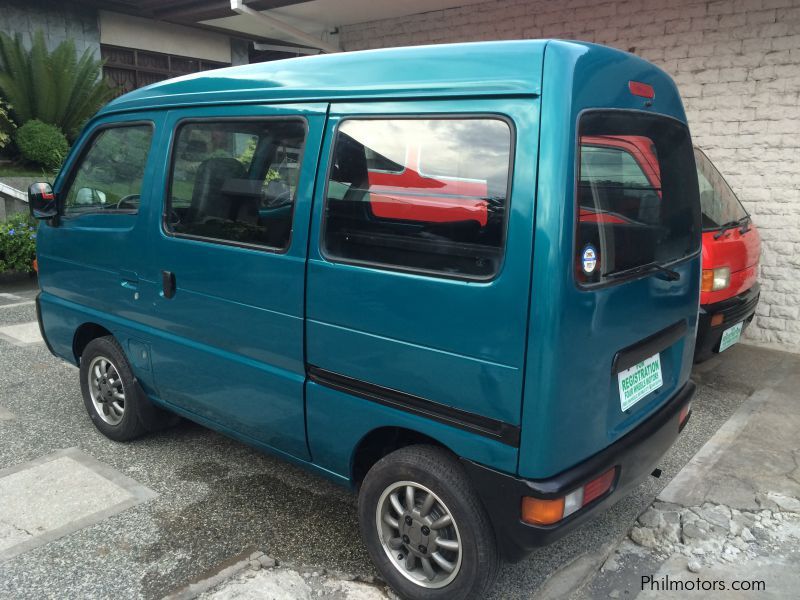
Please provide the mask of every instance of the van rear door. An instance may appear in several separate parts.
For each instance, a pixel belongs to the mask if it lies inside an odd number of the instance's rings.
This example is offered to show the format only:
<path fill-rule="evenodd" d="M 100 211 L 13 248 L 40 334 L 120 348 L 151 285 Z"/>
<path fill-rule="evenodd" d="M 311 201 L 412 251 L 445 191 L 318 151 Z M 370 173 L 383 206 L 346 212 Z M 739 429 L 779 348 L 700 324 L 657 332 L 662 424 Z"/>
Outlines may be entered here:
<path fill-rule="evenodd" d="M 551 279 L 547 291 L 559 301 L 557 321 L 545 323 L 534 317 L 549 301 L 534 289 L 529 357 L 547 368 L 527 380 L 520 472 L 529 477 L 552 476 L 602 450 L 638 425 L 676 393 L 688 380 L 696 321 L 699 285 L 700 213 L 694 161 L 688 127 L 678 119 L 637 110 L 599 109 L 584 111 L 578 116 L 574 150 L 575 163 L 573 213 L 564 217 L 563 228 L 573 227 L 571 249 L 566 246 L 563 259 L 572 254 L 566 283 Z"/>

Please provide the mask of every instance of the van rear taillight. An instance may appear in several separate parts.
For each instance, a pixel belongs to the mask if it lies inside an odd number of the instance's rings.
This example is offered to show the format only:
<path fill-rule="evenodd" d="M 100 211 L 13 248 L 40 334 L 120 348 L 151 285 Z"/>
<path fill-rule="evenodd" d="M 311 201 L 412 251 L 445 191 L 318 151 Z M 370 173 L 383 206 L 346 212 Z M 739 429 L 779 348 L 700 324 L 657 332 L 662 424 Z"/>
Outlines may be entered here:
<path fill-rule="evenodd" d="M 522 498 L 521 515 L 523 522 L 535 525 L 551 525 L 578 511 L 610 490 L 614 482 L 616 474 L 616 466 L 581 487 L 574 490 L 564 497 L 552 499 L 542 499 L 531 497 Z"/>
<path fill-rule="evenodd" d="M 583 503 L 584 506 L 588 504 L 608 491 L 613 483 L 616 472 L 616 469 L 612 468 L 599 477 L 593 480 L 584 486 Z"/>
<path fill-rule="evenodd" d="M 651 85 L 640 82 L 633 81 L 629 81 L 628 86 L 630 91 L 633 95 L 642 97 L 650 99 L 653 99 L 655 95 L 654 89 Z"/>

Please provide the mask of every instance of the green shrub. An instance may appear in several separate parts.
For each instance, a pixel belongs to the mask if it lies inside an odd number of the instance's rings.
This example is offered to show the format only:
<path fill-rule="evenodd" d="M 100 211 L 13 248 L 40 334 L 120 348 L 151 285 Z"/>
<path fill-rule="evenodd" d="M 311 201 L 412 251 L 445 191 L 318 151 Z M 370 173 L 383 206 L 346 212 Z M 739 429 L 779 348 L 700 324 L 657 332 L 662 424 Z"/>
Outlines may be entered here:
<path fill-rule="evenodd" d="M 24 212 L 13 215 L 5 222 L 0 223 L 0 273 L 8 271 L 33 272 L 33 261 L 36 256 L 36 232 L 35 223 Z"/>
<path fill-rule="evenodd" d="M 69 39 L 60 43 L 54 50 L 48 52 L 44 34 L 40 29 L 34 35 L 30 49 L 25 48 L 21 34 L 17 33 L 13 38 L 0 31 L 0 92 L 12 107 L 16 122 L 22 124 L 34 118 L 57 126 L 73 141 L 85 122 L 115 94 L 115 90 L 102 77 L 103 62 L 95 59 L 92 50 L 86 49 L 79 58 L 73 39 Z"/>
<path fill-rule="evenodd" d="M 18 129 L 15 140 L 21 154 L 24 159 L 37 164 L 52 172 L 58 170 L 65 158 L 69 149 L 66 137 L 58 127 L 34 119 L 27 122 Z"/>
<path fill-rule="evenodd" d="M 12 133 L 14 132 L 15 126 L 8 113 L 8 107 L 2 102 L 0 102 L 0 149 L 3 149 L 11 141 Z"/>

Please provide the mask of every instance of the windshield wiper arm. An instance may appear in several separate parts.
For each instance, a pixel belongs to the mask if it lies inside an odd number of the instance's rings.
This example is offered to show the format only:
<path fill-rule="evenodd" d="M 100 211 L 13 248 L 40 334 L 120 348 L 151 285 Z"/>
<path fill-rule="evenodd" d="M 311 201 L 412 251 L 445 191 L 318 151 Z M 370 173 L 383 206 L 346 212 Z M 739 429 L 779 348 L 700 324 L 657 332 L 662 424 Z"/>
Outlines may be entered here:
<path fill-rule="evenodd" d="M 736 227 L 744 227 L 750 219 L 750 215 L 745 215 L 745 216 L 737 220 L 730 221 L 723 224 L 720 228 L 718 232 L 714 236 L 715 241 L 726 234 L 727 230 L 732 229 Z M 742 231 L 743 234 L 746 231 Z"/>
<path fill-rule="evenodd" d="M 740 233 L 743 234 L 747 233 L 751 228 L 750 226 L 752 221 L 751 216 L 748 214 L 740 219 L 741 226 Z"/>
<path fill-rule="evenodd" d="M 671 281 L 676 281 L 680 279 L 681 273 L 663 266 L 655 262 L 642 265 L 607 275 L 606 278 L 616 278 L 634 275 L 646 272 L 657 271 L 665 275 L 666 280 Z"/>

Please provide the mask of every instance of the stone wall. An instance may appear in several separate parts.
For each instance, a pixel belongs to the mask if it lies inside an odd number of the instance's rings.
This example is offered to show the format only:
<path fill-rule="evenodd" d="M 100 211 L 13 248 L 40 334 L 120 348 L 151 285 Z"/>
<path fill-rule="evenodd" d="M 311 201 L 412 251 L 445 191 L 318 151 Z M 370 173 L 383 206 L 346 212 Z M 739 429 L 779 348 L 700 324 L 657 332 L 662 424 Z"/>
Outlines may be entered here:
<path fill-rule="evenodd" d="M 695 142 L 704 149 L 724 175 L 753 216 L 764 240 L 761 267 L 762 297 L 755 325 L 748 330 L 748 338 L 800 352 L 800 115 L 800 0 L 568 0 L 498 0 L 393 19 L 341 27 L 341 41 L 346 50 L 406 45 L 498 39 L 554 37 L 595 42 L 631 51 L 659 65 L 674 77 L 683 96 Z"/>
<path fill-rule="evenodd" d="M 92 8 L 64 1 L 48 2 L 37 0 L 27 0 L 23 2 L 12 0 L 0 0 L 0 30 L 12 36 L 17 33 L 21 33 L 25 42 L 29 47 L 32 35 L 35 31 L 40 30 L 44 32 L 48 47 L 51 50 L 67 38 L 73 39 L 78 52 L 83 53 L 88 47 L 98 59 L 100 55 L 100 36 L 97 11 Z"/>

